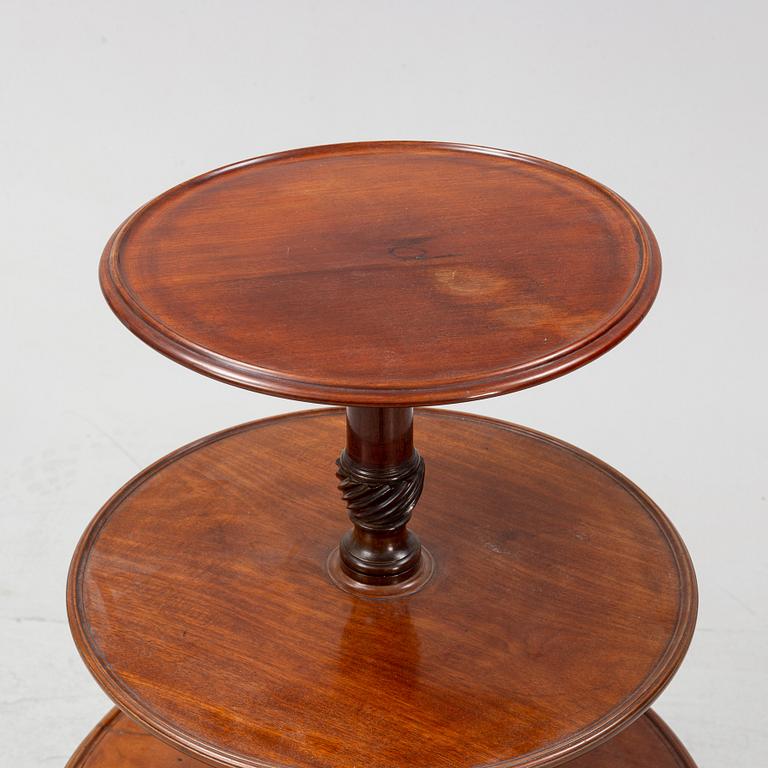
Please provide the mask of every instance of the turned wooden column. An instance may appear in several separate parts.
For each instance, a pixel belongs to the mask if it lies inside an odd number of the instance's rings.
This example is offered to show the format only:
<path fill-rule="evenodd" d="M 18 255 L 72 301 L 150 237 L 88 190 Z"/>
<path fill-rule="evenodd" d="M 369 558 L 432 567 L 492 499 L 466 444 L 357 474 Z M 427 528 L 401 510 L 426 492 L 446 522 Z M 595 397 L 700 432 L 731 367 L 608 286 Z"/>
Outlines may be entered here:
<path fill-rule="evenodd" d="M 346 575 L 359 583 L 373 585 L 391 585 L 407 580 L 417 574 L 421 562 L 422 550 L 418 537 L 406 528 L 421 493 L 424 480 L 424 461 L 413 446 L 413 408 L 347 407 L 346 447 L 337 461 L 339 485 L 353 528 L 342 537 L 339 547 L 340 564 Z"/>

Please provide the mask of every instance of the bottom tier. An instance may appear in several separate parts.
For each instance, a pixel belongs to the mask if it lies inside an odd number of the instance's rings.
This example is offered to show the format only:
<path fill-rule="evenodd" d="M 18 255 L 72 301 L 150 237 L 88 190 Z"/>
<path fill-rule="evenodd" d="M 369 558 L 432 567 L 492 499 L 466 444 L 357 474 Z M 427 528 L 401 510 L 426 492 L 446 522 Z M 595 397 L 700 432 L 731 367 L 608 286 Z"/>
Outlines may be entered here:
<path fill-rule="evenodd" d="M 176 750 L 150 735 L 115 708 L 89 734 L 67 764 L 66 768 L 204 768 L 205 764 Z M 610 741 L 568 763 L 571 768 L 696 768 L 695 763 L 677 738 L 659 716 L 650 711 Z"/>

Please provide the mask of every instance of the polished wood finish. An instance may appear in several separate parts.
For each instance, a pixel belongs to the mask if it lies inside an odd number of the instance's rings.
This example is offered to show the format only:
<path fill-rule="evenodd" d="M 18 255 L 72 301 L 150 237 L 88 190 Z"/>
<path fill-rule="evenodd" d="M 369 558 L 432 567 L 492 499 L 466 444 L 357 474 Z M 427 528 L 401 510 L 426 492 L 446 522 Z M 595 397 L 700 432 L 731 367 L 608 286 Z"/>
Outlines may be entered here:
<path fill-rule="evenodd" d="M 397 408 L 348 407 L 346 411 L 347 429 L 347 444 L 337 461 L 337 476 L 342 497 L 347 506 L 353 528 L 342 537 L 339 547 L 339 564 L 351 582 L 385 587 L 412 579 L 421 567 L 421 545 L 417 536 L 406 527 L 423 488 L 425 468 L 423 459 L 413 446 L 413 408 Z"/>
<path fill-rule="evenodd" d="M 67 764 L 66 768 L 205 768 L 205 764 L 178 751 L 152 736 L 114 708 L 90 733 Z M 679 741 L 658 715 L 650 711 L 615 738 L 591 752 L 568 763 L 569 768 L 696 768 L 695 764 Z"/>
<path fill-rule="evenodd" d="M 660 260 L 655 238 L 641 216 L 614 192 L 575 172 L 543 160 L 500 150 L 444 143 L 372 142 L 302 149 L 249 160 L 187 181 L 143 206 L 116 231 L 101 257 L 100 282 L 112 309 L 133 332 L 172 359 L 225 382 L 279 396 L 347 406 L 279 417 L 236 427 L 180 449 L 139 474 L 108 502 L 86 531 L 75 554 L 68 583 L 68 612 L 77 647 L 101 686 L 147 733 L 115 711 L 93 732 L 70 762 L 70 768 L 139 768 L 210 764 L 232 768 L 539 768 L 569 761 L 579 768 L 694 768 L 685 751 L 655 715 L 643 713 L 673 675 L 689 643 L 696 614 L 696 585 L 687 552 L 668 520 L 643 493 L 613 469 L 571 446 L 527 429 L 479 417 L 412 408 L 491 396 L 540 383 L 585 364 L 621 341 L 649 310 L 659 285 Z M 341 539 L 339 490 L 353 525 Z"/>
<path fill-rule="evenodd" d="M 415 439 L 430 471 L 413 525 L 436 562 L 434 577 L 418 592 L 395 600 L 368 600 L 337 589 L 324 565 L 339 536 L 339 500 L 332 469 L 346 430 L 344 410 L 326 408 L 252 423 L 203 439 L 168 456 L 133 479 L 109 501 L 87 530 L 75 554 L 68 586 L 68 608 L 74 637 L 86 663 L 109 696 L 147 728 L 183 751 L 223 766 L 314 768 L 411 768 L 552 765 L 592 749 L 640 715 L 667 683 L 684 655 L 695 621 L 696 588 L 688 555 L 669 521 L 637 487 L 599 460 L 557 440 L 514 425 L 446 411 L 416 411 Z"/>
<path fill-rule="evenodd" d="M 209 764 L 204 763 L 177 750 L 154 737 L 114 707 L 93 729 L 83 741 L 67 763 L 65 768 L 209 768 Z"/>
<path fill-rule="evenodd" d="M 413 452 L 413 408 L 381 408 L 351 407 L 346 409 L 346 450 L 351 460 L 360 465 L 383 469 L 396 467 L 411 459 Z"/>
<path fill-rule="evenodd" d="M 441 143 L 377 142 L 301 149 L 249 160 L 198 177 L 167 192 L 140 209 L 119 228 L 103 252 L 101 284 L 112 309 L 133 332 L 166 355 L 198 371 L 239 386 L 289 398 L 347 405 L 410 406 L 464 401 L 523 388 L 560 375 L 595 358 L 623 339 L 648 311 L 658 288 L 661 259 L 652 233 L 640 215 L 615 193 L 578 173 L 546 161 L 502 150 Z"/>

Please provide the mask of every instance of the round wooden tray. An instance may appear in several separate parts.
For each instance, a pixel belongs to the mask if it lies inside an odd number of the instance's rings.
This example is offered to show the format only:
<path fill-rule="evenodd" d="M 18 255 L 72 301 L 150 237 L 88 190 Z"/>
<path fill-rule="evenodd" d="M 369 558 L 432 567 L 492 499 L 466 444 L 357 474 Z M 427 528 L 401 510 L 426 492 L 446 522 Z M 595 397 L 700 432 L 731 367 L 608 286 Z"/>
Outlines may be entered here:
<path fill-rule="evenodd" d="M 668 520 L 640 490 L 604 463 L 552 438 L 502 422 L 445 411 L 416 411 L 416 443 L 428 466 L 426 485 L 412 524 L 435 560 L 435 574 L 420 592 L 399 600 L 368 599 L 346 593 L 333 585 L 324 567 L 342 528 L 332 467 L 346 430 L 342 409 L 323 409 L 254 422 L 209 436 L 166 457 L 133 479 L 107 503 L 86 531 L 74 557 L 68 587 L 68 608 L 75 641 L 92 673 L 117 704 L 156 735 L 198 757 L 226 766 L 311 768 L 475 766 L 544 766 L 588 751 L 642 713 L 669 680 L 683 657 L 695 622 L 696 584 L 686 550 Z"/>
<path fill-rule="evenodd" d="M 562 166 L 511 152 L 463 145 L 408 142 L 382 142 L 317 147 L 265 156 L 214 171 L 176 187 L 140 209 L 119 228 L 103 252 L 101 284 L 112 309 L 133 332 L 171 358 L 201 372 L 236 385 L 281 396 L 324 403 L 391 406 L 459 402 L 523 388 L 568 372 L 600 355 L 624 338 L 648 311 L 658 288 L 661 262 L 653 234 L 636 211 L 608 188 Z"/>
<path fill-rule="evenodd" d="M 153 737 L 115 708 L 89 734 L 67 764 L 66 768 L 203 768 L 207 765 L 174 749 Z M 610 741 L 598 747 L 591 752 L 568 763 L 569 768 L 697 768 L 681 743 L 658 715 L 650 711 Z"/>

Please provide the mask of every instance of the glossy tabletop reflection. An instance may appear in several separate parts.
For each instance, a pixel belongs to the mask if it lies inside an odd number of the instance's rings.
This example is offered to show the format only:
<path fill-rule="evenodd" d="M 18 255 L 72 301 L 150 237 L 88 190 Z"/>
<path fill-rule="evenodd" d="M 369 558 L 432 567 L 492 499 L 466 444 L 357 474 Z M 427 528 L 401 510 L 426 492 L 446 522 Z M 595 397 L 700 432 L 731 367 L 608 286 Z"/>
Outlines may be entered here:
<path fill-rule="evenodd" d="M 224 766 L 315 768 L 411 768 L 549 765 L 591 749 L 644 711 L 680 664 L 693 628 L 696 602 L 694 578 L 686 551 L 670 523 L 641 491 L 605 464 L 557 440 L 506 423 L 443 411 L 416 411 L 416 443 L 426 462 L 428 479 L 412 525 L 437 562 L 434 577 L 418 594 L 396 600 L 364 599 L 336 589 L 325 571 L 326 558 L 337 542 L 342 525 L 333 467 L 345 430 L 343 410 L 326 408 L 252 423 L 200 440 L 148 468 L 111 499 L 86 531 L 73 561 L 68 591 L 70 620 L 78 647 L 95 677 L 120 706 L 155 734 L 192 754 Z"/>

